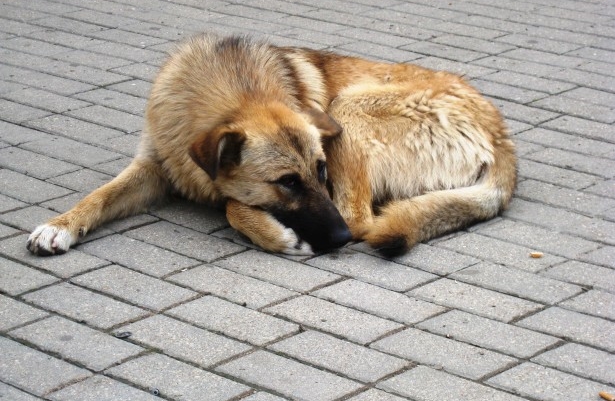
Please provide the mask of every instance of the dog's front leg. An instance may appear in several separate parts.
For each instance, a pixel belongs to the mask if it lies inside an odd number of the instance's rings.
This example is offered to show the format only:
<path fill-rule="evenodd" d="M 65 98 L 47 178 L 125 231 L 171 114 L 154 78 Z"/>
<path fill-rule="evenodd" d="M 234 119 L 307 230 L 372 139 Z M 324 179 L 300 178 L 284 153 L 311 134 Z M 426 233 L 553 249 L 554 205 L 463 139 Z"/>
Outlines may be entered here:
<path fill-rule="evenodd" d="M 232 199 L 227 201 L 226 208 L 227 219 L 232 227 L 248 237 L 253 243 L 268 251 L 276 253 L 282 253 L 294 255 L 312 255 L 313 251 L 308 243 L 300 239 L 292 229 L 284 226 L 270 214 L 259 208 L 246 205 L 238 201 Z"/>
<path fill-rule="evenodd" d="M 355 241 L 361 241 L 369 230 L 374 218 L 372 203 L 373 199 L 371 185 L 365 164 L 356 154 L 350 154 L 342 148 L 340 143 L 339 148 L 332 148 L 328 163 L 329 176 L 332 184 L 332 198 L 333 202 L 348 226 Z"/>
<path fill-rule="evenodd" d="M 144 209 L 157 199 L 163 196 L 169 186 L 167 180 L 163 175 L 160 165 L 146 158 L 136 157 L 129 166 L 110 182 L 97 189 L 83 199 L 69 211 L 50 220 L 45 224 L 38 226 L 29 237 L 27 243 L 27 248 L 33 253 L 43 256 L 65 253 L 69 248 L 77 242 L 79 236 L 85 235 L 89 231 L 110 220 L 131 215 Z"/>

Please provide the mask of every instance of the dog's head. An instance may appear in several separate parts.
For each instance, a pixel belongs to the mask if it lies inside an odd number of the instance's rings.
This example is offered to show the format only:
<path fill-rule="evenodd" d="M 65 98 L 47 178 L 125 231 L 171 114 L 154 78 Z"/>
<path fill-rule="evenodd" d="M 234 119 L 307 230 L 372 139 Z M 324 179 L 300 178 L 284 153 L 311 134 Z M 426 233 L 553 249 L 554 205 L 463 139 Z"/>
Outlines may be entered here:
<path fill-rule="evenodd" d="M 259 207 L 267 211 L 285 226 L 293 229 L 300 238 L 310 244 L 315 252 L 340 247 L 352 238 L 346 224 L 331 200 L 327 190 L 327 168 L 323 141 L 341 134 L 341 127 L 325 113 L 315 110 L 296 112 L 281 104 L 268 104 L 244 109 L 230 120 L 203 134 L 193 143 L 190 152 L 192 158 L 208 175 L 223 195 L 248 205 Z"/>

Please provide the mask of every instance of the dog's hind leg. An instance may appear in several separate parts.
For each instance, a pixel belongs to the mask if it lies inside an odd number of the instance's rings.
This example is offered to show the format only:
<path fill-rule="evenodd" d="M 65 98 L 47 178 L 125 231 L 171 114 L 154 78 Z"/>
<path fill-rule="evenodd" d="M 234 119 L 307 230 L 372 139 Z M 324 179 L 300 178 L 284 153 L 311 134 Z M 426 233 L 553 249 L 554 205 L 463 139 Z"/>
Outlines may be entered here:
<path fill-rule="evenodd" d="M 231 199 L 227 201 L 226 210 L 227 219 L 233 228 L 245 235 L 255 244 L 268 251 L 278 253 L 282 253 L 294 255 L 313 255 L 312 249 L 308 243 L 300 239 L 292 229 L 284 226 L 270 214 L 259 208 L 249 206 L 235 200 Z"/>
<path fill-rule="evenodd" d="M 28 238 L 27 248 L 33 253 L 43 256 L 65 253 L 69 248 L 77 242 L 79 236 L 83 236 L 91 230 L 110 220 L 131 215 L 141 211 L 163 196 L 168 188 L 168 181 L 165 177 L 159 164 L 147 158 L 137 156 L 127 168 L 111 181 L 92 192 L 66 213 L 60 215 L 37 227 Z"/>

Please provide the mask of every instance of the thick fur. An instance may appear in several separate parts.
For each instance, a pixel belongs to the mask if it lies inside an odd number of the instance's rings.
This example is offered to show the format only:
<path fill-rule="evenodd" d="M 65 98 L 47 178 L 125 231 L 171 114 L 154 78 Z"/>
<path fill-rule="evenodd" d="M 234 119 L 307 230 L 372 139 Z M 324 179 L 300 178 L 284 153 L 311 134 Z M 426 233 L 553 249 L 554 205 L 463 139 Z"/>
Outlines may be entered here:
<path fill-rule="evenodd" d="M 64 253 L 82 235 L 107 221 L 140 211 L 172 189 L 195 201 L 225 205 L 230 224 L 266 250 L 301 254 L 338 247 L 351 239 L 365 241 L 389 256 L 407 250 L 414 244 L 497 215 L 510 202 L 516 181 L 516 157 L 501 116 L 495 107 L 458 76 L 406 64 L 387 64 L 306 49 L 278 47 L 240 37 L 222 38 L 202 34 L 181 43 L 162 68 L 153 85 L 146 113 L 146 125 L 138 154 L 123 173 L 79 202 L 74 208 L 37 228 L 28 239 L 28 249 L 41 255 Z"/>

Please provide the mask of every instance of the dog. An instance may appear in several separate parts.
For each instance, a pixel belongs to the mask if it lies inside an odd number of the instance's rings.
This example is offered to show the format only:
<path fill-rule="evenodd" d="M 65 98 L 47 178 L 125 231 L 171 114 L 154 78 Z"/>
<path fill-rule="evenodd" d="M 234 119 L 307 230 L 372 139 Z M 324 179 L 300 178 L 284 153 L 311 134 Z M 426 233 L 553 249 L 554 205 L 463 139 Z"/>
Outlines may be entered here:
<path fill-rule="evenodd" d="M 106 222 L 140 212 L 172 190 L 193 201 L 224 206 L 230 225 L 266 251 L 304 255 L 335 249 L 351 241 L 364 241 L 388 257 L 404 253 L 413 245 L 498 215 L 509 204 L 516 184 L 516 152 L 499 111 L 459 76 L 406 64 L 388 64 L 317 50 L 276 46 L 243 36 L 221 37 L 203 33 L 179 43 L 155 77 L 146 111 L 146 124 L 135 159 L 116 178 L 92 192 L 71 209 L 33 230 L 26 247 L 37 255 L 63 254 L 88 232 Z"/>

